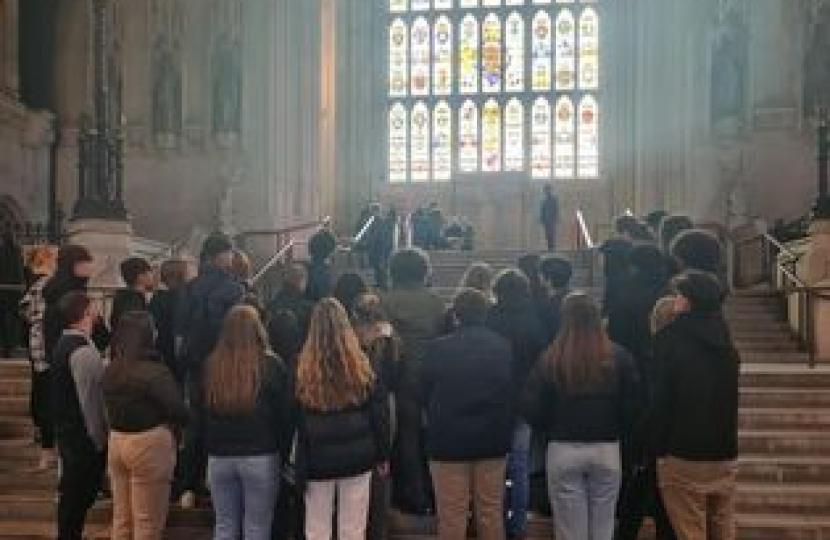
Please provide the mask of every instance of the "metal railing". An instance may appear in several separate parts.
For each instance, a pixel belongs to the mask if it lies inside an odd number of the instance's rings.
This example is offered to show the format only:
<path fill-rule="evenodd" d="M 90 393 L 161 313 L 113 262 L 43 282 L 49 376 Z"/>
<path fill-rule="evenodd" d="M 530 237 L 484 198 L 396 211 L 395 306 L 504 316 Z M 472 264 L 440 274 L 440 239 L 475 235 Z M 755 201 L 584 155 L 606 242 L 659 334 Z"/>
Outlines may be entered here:
<path fill-rule="evenodd" d="M 798 273 L 797 266 L 803 255 L 793 251 L 767 232 L 735 243 L 735 263 L 733 280 L 738 286 L 769 285 L 770 289 L 781 294 L 783 306 L 781 310 L 799 342 L 801 350 L 807 353 L 809 367 L 815 367 L 817 358 L 816 327 L 816 300 L 830 301 L 830 288 L 809 286 Z"/>
<path fill-rule="evenodd" d="M 251 279 L 251 283 L 255 285 L 259 284 L 262 279 L 278 262 L 282 261 L 290 256 L 294 248 L 295 244 L 293 239 L 290 239 L 287 244 L 280 249 L 270 258 L 265 263 L 257 272 L 255 272 Z"/>

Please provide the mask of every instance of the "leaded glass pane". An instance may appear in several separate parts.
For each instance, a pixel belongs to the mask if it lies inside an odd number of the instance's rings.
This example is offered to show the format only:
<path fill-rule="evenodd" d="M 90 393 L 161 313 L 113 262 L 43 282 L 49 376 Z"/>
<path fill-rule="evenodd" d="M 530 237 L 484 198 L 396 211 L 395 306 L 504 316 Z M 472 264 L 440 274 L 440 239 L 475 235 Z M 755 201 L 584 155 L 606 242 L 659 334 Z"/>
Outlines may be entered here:
<path fill-rule="evenodd" d="M 479 125 L 478 110 L 475 104 L 472 100 L 466 100 L 461 108 L 459 115 L 459 170 L 466 173 L 478 171 L 478 158 L 479 138 L 478 133 Z"/>
<path fill-rule="evenodd" d="M 520 171 L 524 170 L 524 108 L 520 100 L 515 97 L 509 100 L 505 109 L 505 126 L 504 130 L 505 150 L 505 171 Z"/>
<path fill-rule="evenodd" d="M 429 180 L 430 172 L 430 158 L 429 154 L 430 144 L 430 126 L 429 111 L 426 105 L 422 102 L 417 102 L 412 111 L 411 132 L 411 160 L 410 177 L 412 181 L 425 181 Z"/>
<path fill-rule="evenodd" d="M 500 107 L 498 103 L 495 99 L 490 99 L 485 103 L 482 113 L 482 171 L 487 172 L 497 172 L 501 170 L 501 118 Z"/>
<path fill-rule="evenodd" d="M 395 103 L 390 109 L 389 118 L 389 180 L 392 182 L 405 182 L 407 179 L 407 171 L 408 167 L 407 156 L 407 133 L 408 127 L 406 110 L 403 105 L 399 103 Z"/>
<path fill-rule="evenodd" d="M 524 90 L 525 74 L 525 44 L 524 21 L 522 16 L 515 12 L 508 17 L 506 25 L 506 45 L 505 90 L 508 92 L 520 92 Z"/>

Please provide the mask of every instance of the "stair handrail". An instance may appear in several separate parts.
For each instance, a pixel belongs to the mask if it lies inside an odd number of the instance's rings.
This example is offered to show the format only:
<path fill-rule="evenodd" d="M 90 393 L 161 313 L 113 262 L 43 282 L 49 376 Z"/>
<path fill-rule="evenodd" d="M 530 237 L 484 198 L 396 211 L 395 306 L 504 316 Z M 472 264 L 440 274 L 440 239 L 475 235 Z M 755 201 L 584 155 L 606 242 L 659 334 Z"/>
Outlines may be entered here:
<path fill-rule="evenodd" d="M 361 228 L 355 236 L 352 241 L 352 245 L 358 245 L 363 239 L 368 232 L 377 220 L 378 216 L 372 215 Z"/>
<path fill-rule="evenodd" d="M 583 213 L 581 209 L 577 209 L 575 212 L 581 240 L 585 247 L 591 250 L 595 247 L 594 241 L 588 227 Z"/>
<path fill-rule="evenodd" d="M 796 305 L 793 330 L 800 343 L 801 349 L 807 353 L 809 367 L 815 367 L 817 359 L 817 352 L 814 305 L 817 299 L 830 301 L 830 288 L 809 285 L 799 274 L 796 266 L 802 257 L 768 232 L 761 232 L 756 236 L 739 243 L 739 245 L 760 241 L 761 245 L 761 273 L 769 281 L 769 285 L 780 293 L 785 303 L 785 318 L 789 321 L 791 317 L 790 297 L 795 296 Z M 785 254 L 783 259 L 778 254 Z"/>
<path fill-rule="evenodd" d="M 293 249 L 295 245 L 294 239 L 290 238 L 286 244 L 280 249 L 255 273 L 251 279 L 251 283 L 255 285 L 280 261 L 284 259 Z"/>

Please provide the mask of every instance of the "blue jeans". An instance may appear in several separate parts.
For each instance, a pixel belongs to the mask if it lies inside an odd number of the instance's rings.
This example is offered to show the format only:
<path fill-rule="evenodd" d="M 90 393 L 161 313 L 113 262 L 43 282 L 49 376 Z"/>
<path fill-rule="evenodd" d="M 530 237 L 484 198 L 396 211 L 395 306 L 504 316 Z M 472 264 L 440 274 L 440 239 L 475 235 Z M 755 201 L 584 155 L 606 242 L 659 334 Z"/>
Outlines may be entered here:
<path fill-rule="evenodd" d="M 236 540 L 242 530 L 242 540 L 269 540 L 279 486 L 280 462 L 277 454 L 258 456 L 222 457 L 210 456 L 208 463 L 208 477 L 215 516 L 214 540 Z"/>
<path fill-rule="evenodd" d="M 506 518 L 505 525 L 506 533 L 510 536 L 519 536 L 525 531 L 527 520 L 527 511 L 529 495 L 529 473 L 528 469 L 531 432 L 530 426 L 522 422 L 517 425 L 514 431 L 511 451 L 507 460 L 507 481 L 509 489 L 506 510 Z"/>
<path fill-rule="evenodd" d="M 612 540 L 614 535 L 615 509 L 621 482 L 621 464 L 619 443 L 553 443 L 548 444 L 547 460 L 548 472 L 548 486 L 556 532 L 556 540 Z"/>

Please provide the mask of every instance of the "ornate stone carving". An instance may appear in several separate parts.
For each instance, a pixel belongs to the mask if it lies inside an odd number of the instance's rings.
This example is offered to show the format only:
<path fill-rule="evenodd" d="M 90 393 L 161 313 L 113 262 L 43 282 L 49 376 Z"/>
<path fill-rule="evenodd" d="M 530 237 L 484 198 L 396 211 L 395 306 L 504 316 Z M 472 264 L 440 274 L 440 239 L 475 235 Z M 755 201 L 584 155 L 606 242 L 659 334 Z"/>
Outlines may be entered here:
<path fill-rule="evenodd" d="M 215 37 L 212 44 L 211 57 L 212 125 L 214 134 L 238 134 L 241 127 L 242 83 L 241 32 L 242 7 L 238 0 L 219 0 L 214 3 L 213 16 L 214 26 L 213 33 Z"/>
<path fill-rule="evenodd" d="M 814 0 L 806 6 L 806 19 L 807 23 L 805 41 L 804 68 L 804 114 L 812 117 L 820 106 L 830 106 L 830 1 L 824 0 Z"/>
<path fill-rule="evenodd" d="M 713 125 L 717 128 L 721 128 L 725 125 L 733 127 L 742 127 L 746 122 L 749 38 L 745 4 L 743 0 L 720 0 L 716 37 L 712 52 L 711 95 L 711 113 Z"/>
<path fill-rule="evenodd" d="M 179 0 L 153 0 L 152 5 L 153 41 L 152 69 L 153 83 L 153 129 L 159 141 L 164 142 L 178 137 L 182 130 L 182 85 L 181 52 L 181 39 L 183 31 L 182 11 Z"/>

